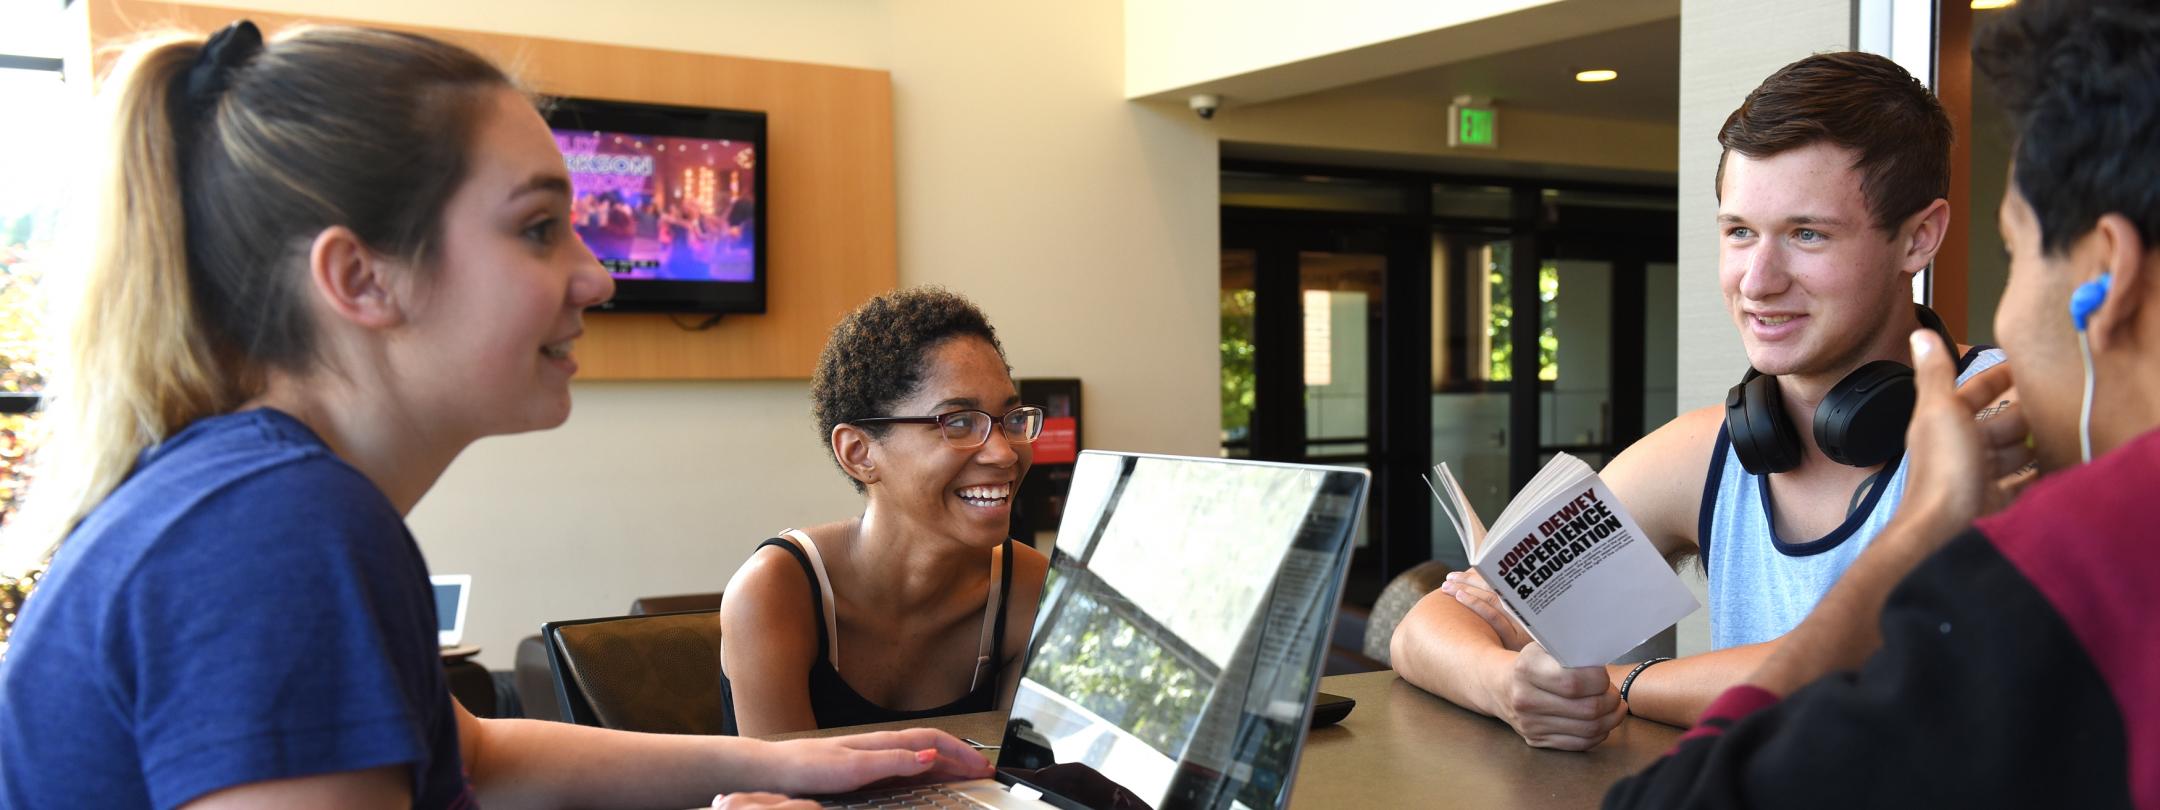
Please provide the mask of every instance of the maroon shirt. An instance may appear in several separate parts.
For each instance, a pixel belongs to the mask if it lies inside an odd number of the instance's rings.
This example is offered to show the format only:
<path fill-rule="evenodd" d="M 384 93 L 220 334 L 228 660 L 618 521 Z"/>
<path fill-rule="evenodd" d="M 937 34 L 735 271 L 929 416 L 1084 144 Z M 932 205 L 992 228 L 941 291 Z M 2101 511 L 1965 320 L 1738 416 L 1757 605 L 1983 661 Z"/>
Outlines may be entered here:
<path fill-rule="evenodd" d="M 2160 563 L 2160 431 L 2156 429 L 2084 466 L 2054 474 L 2030 487 L 2011 508 L 1983 520 L 1917 567 L 1890 595 L 1882 614 L 1883 647 L 1857 672 L 1831 674 L 1781 699 L 1746 685 L 1723 694 L 1667 757 L 1613 787 L 1606 807 L 2042 806 L 2055 807 L 2160 807 Z"/>

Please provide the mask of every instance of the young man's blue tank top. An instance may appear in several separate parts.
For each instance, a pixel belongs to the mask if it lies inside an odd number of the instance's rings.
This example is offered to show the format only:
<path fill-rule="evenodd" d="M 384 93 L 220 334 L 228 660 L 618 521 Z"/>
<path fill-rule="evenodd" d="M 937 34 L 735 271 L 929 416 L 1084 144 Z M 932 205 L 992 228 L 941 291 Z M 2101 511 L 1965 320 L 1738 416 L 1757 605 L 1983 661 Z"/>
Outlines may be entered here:
<path fill-rule="evenodd" d="M 1773 502 L 1765 477 L 1748 473 L 1741 464 L 1724 427 L 1720 428 L 1708 474 L 1698 528 L 1703 565 L 1707 574 L 1712 649 L 1720 649 L 1772 640 L 1796 627 L 1859 554 L 1888 523 L 1906 488 L 1907 471 L 1902 456 L 1890 463 L 1857 508 L 1834 531 L 1813 540 L 1791 541 L 1779 535 L 1772 524 Z M 1959 384 L 2004 360 L 2004 353 L 1992 347 L 1973 347 L 1960 364 Z"/>
<path fill-rule="evenodd" d="M 409 767 L 414 807 L 455 808 L 473 804 L 461 763 L 454 712 L 439 659 L 434 604 L 422 555 L 397 511 L 380 490 L 297 420 L 273 410 L 254 410 L 202 419 L 142 455 L 134 471 L 62 544 L 45 579 L 27 601 L 0 669 L 0 808 L 179 806 L 211 792 L 252 782 L 394 766 Z"/>

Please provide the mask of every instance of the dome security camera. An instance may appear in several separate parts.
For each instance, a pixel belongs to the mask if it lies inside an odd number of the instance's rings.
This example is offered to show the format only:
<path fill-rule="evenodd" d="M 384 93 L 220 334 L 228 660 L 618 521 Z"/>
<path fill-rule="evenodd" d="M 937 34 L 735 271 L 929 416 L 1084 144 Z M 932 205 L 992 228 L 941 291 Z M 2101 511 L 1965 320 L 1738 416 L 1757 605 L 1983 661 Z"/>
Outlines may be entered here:
<path fill-rule="evenodd" d="M 1221 97 L 1215 94 L 1204 93 L 1191 95 L 1188 100 L 1188 105 L 1197 116 L 1205 121 L 1212 118 L 1221 104 Z"/>

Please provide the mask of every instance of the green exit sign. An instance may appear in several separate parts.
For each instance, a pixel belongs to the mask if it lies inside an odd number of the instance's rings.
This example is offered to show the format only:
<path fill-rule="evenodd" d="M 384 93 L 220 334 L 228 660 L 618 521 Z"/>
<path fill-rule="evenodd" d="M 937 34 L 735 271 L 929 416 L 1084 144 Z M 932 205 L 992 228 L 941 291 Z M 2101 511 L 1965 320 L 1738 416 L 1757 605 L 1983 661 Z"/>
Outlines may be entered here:
<path fill-rule="evenodd" d="M 1450 107 L 1449 145 L 1454 147 L 1497 148 L 1497 111 L 1492 107 L 1458 102 Z"/>

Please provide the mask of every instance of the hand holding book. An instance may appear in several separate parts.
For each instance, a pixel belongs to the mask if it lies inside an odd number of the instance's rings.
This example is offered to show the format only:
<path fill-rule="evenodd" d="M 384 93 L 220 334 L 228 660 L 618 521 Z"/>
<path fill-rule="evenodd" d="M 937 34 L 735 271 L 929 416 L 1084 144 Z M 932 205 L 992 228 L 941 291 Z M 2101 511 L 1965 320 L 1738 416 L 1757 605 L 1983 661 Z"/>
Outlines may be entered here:
<path fill-rule="evenodd" d="M 1463 543 L 1470 565 L 1519 628 L 1561 664 L 1571 668 L 1603 665 L 1696 609 L 1700 605 L 1667 565 L 1617 498 L 1584 461 L 1559 453 L 1508 506 L 1488 533 L 1445 463 L 1437 466 L 1428 482 Z M 1496 623 L 1495 632 L 1505 641 L 1509 635 Z"/>
<path fill-rule="evenodd" d="M 1475 569 L 1449 573 L 1440 589 L 1486 622 L 1498 637 L 1502 647 L 1511 651 L 1519 651 L 1534 641 L 1514 619 L 1497 594 Z"/>

